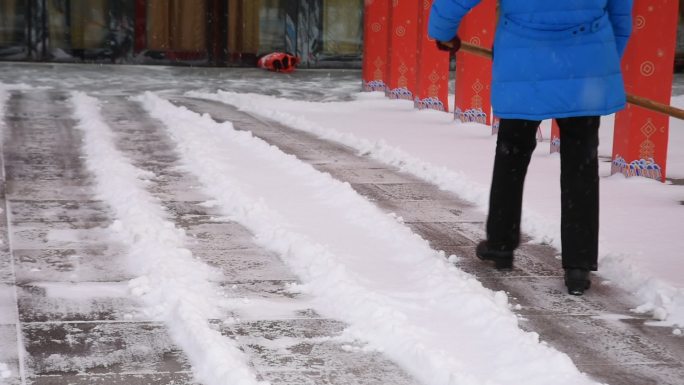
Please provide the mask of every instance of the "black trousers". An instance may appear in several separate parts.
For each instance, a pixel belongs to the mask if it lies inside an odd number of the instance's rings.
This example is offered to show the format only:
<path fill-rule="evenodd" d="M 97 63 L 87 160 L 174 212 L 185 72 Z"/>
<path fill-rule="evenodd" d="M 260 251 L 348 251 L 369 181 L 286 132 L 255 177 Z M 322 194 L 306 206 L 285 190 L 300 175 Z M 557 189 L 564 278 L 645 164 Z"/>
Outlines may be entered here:
<path fill-rule="evenodd" d="M 599 216 L 598 139 L 600 116 L 557 119 L 561 136 L 561 225 L 562 259 L 563 268 L 579 268 L 596 271 L 597 267 Z M 490 197 L 489 211 L 486 228 L 488 247 L 498 250 L 513 250 L 518 247 L 520 240 L 520 227 L 524 181 L 532 154 L 536 146 L 536 134 L 540 121 L 509 119 L 502 119 L 500 123 Z"/>

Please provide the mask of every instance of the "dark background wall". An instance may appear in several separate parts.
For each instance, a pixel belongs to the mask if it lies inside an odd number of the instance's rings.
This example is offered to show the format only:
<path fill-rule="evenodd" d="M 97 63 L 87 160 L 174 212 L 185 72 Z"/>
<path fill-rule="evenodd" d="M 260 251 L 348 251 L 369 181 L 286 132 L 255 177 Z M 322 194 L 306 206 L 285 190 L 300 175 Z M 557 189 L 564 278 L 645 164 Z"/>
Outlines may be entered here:
<path fill-rule="evenodd" d="M 0 60 L 25 60 L 59 62 L 100 62 L 123 63 L 234 66 L 253 66 L 258 56 L 275 51 L 293 52 L 302 58 L 302 66 L 311 68 L 340 67 L 356 68 L 360 66 L 362 48 L 363 0 L 1 0 L 0 5 Z"/>

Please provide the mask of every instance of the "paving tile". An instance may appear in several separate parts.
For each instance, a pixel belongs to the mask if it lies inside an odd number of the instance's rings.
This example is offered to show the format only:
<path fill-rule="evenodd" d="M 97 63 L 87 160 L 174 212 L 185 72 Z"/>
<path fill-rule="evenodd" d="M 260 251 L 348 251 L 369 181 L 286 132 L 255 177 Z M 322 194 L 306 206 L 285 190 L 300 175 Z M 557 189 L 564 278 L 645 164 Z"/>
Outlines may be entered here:
<path fill-rule="evenodd" d="M 458 204 L 451 201 L 384 201 L 377 201 L 378 206 L 402 218 L 406 222 L 483 222 L 485 218 L 484 214 L 477 213 L 471 210 L 465 209 Z"/>
<path fill-rule="evenodd" d="M 592 288 L 586 292 L 584 296 L 580 297 L 568 295 L 563 280 L 563 276 L 541 276 L 537 277 L 521 276 L 513 276 L 504 278 L 484 277 L 479 279 L 484 285 L 493 290 L 501 290 L 507 292 L 513 303 L 520 306 L 516 312 L 526 317 L 530 315 L 582 315 L 595 316 L 607 314 L 625 317 L 637 316 L 631 313 L 630 309 L 636 307 L 623 292 L 610 285 L 601 284 L 600 278 L 594 277 L 592 281 Z M 607 302 L 603 299 L 608 296 L 624 301 Z"/>
<path fill-rule="evenodd" d="M 200 249 L 217 250 L 250 249 L 254 247 L 253 239 L 253 235 L 243 227 L 235 223 L 202 223 L 190 226 L 185 230 L 189 237 L 188 248 L 193 251 Z"/>
<path fill-rule="evenodd" d="M 0 284 L 0 325 L 4 325 L 13 324 L 17 323 L 17 307 L 15 289 L 14 285 Z"/>
<path fill-rule="evenodd" d="M 21 384 L 20 378 L 18 352 L 17 341 L 17 328 L 15 324 L 4 325 L 0 324 L 0 364 L 3 363 L 7 365 L 11 375 L 7 378 L 0 378 L 0 384 L 7 385 Z"/>
<path fill-rule="evenodd" d="M 476 257 L 474 245 L 440 245 L 434 247 L 438 250 L 444 251 L 447 256 L 455 255 L 456 259 L 453 263 L 458 268 L 483 280 L 487 278 L 491 278 L 497 280 L 521 277 L 561 277 L 563 273 L 560 261 L 550 256 L 546 256 L 540 259 L 534 254 L 523 253 L 522 248 L 516 253 L 512 270 L 495 270 L 493 262 L 482 261 Z M 499 285 L 505 285 L 505 281 L 499 281 Z M 484 280 L 483 283 L 488 284 Z"/>
<path fill-rule="evenodd" d="M 362 366 L 354 367 L 338 371 L 329 371 L 312 369 L 297 371 L 259 371 L 260 378 L 275 385 L 372 385 L 395 384 L 413 384 L 417 383 L 402 370 L 391 365 L 377 366 L 371 361 Z"/>
<path fill-rule="evenodd" d="M 234 297 L 257 298 L 279 298 L 291 300 L 297 298 L 301 299 L 301 294 L 295 290 L 290 289 L 292 286 L 298 284 L 296 280 L 254 280 L 235 283 L 227 282 L 223 284 L 229 296 Z"/>
<path fill-rule="evenodd" d="M 180 177 L 163 174 L 158 174 L 159 175 L 155 180 L 155 185 L 148 187 L 148 190 L 158 198 L 162 200 L 172 200 L 188 202 L 194 202 L 200 200 L 206 199 L 206 195 L 202 192 L 202 188 L 199 182 L 190 183 Z"/>
<path fill-rule="evenodd" d="M 44 166 L 40 167 L 36 166 L 17 166 L 15 167 L 10 164 L 6 168 L 6 180 L 20 180 L 24 181 L 39 180 L 43 180 L 54 181 L 66 179 L 70 180 L 77 179 L 86 179 L 89 175 L 85 169 L 80 169 L 64 168 L 60 166 Z"/>
<path fill-rule="evenodd" d="M 221 211 L 216 207 L 207 203 L 206 197 L 205 200 L 199 201 L 163 201 L 162 204 L 165 207 L 166 211 L 170 213 L 173 219 L 177 220 L 181 220 L 185 217 L 203 217 L 204 221 L 208 223 L 211 222 L 217 222 L 216 219 L 221 217 Z"/>
<path fill-rule="evenodd" d="M 464 229 L 467 226 L 473 226 L 469 223 L 447 222 L 404 222 L 409 227 L 416 233 L 428 241 L 433 248 L 440 250 L 446 246 L 475 246 L 478 240 L 466 235 Z"/>
<path fill-rule="evenodd" d="M 89 229 L 95 227 L 103 227 L 111 224 L 109 207 L 101 201 L 61 201 L 12 201 L 8 202 L 8 208 L 10 211 L 12 224 L 16 226 L 37 226 L 49 224 L 51 228 Z"/>
<path fill-rule="evenodd" d="M 157 372 L 146 374 L 65 374 L 38 376 L 29 377 L 28 383 L 34 385 L 135 385 L 200 385 L 193 381 L 192 374 L 188 372 L 164 373 Z"/>
<path fill-rule="evenodd" d="M 264 320 L 242 323 L 231 325 L 223 325 L 221 330 L 222 334 L 235 338 L 247 340 L 251 338 L 273 340 L 286 337 L 296 339 L 311 339 L 320 338 L 324 339 L 335 336 L 339 336 L 347 326 L 342 322 L 329 319 L 313 319 L 311 320 Z"/>
<path fill-rule="evenodd" d="M 94 282 L 70 283 L 41 282 L 28 285 L 18 286 L 19 313 L 21 322 L 92 321 L 117 320 L 121 321 L 135 319 L 140 319 L 139 306 L 130 296 L 128 290 L 128 282 Z"/>
<path fill-rule="evenodd" d="M 63 179 L 55 180 L 6 180 L 7 196 L 9 200 L 15 199 L 38 200 L 73 200 L 77 201 L 84 200 L 93 200 L 95 196 L 92 190 L 93 180 L 89 178 L 67 180 Z"/>
<path fill-rule="evenodd" d="M 71 249 L 39 249 L 35 250 L 15 249 L 13 253 L 15 261 L 16 279 L 18 284 L 43 281 L 52 282 L 115 282 L 128 280 L 134 278 L 127 267 L 125 248 L 111 245 L 95 248 Z"/>
<path fill-rule="evenodd" d="M 680 365 L 654 364 L 636 364 L 632 365 L 577 365 L 581 371 L 602 382 L 613 385 L 681 385 L 684 377 L 684 367 Z"/>
<path fill-rule="evenodd" d="M 330 167 L 333 165 L 338 165 L 338 167 L 348 168 L 356 166 L 362 167 L 364 161 L 354 154 L 337 148 L 333 149 L 327 148 L 321 148 L 321 146 L 312 146 L 305 143 L 293 141 L 289 141 L 289 143 L 280 142 L 274 145 L 281 151 L 285 153 L 294 155 L 299 159 L 307 163 L 315 165 L 326 164 Z M 254 133 L 258 136 L 258 132 Z"/>
<path fill-rule="evenodd" d="M 13 248 L 20 249 L 79 249 L 100 248 L 104 247 L 112 242 L 111 234 L 107 229 L 98 227 L 87 229 L 77 229 L 51 228 L 45 225 L 40 226 L 13 226 L 11 232 L 12 244 Z"/>
<path fill-rule="evenodd" d="M 320 171 L 327 172 L 336 179 L 346 181 L 352 185 L 359 184 L 373 184 L 377 185 L 388 184 L 419 183 L 418 179 L 409 175 L 401 174 L 383 167 L 378 167 L 374 168 L 364 167 L 354 168 L 350 169 L 337 167 L 331 167 L 325 163 L 316 167 Z"/>
<path fill-rule="evenodd" d="M 437 187 L 423 183 L 386 183 L 384 184 L 352 184 L 351 186 L 360 194 L 373 200 L 385 200 L 418 201 L 425 200 L 429 201 L 440 200 L 446 200 L 450 199 L 457 200 L 455 196 L 438 189 Z M 461 205 L 467 207 L 467 204 Z"/>
<path fill-rule="evenodd" d="M 632 326 L 618 320 L 586 315 L 526 315 L 521 322 L 522 329 L 533 330 L 542 335 L 542 340 L 569 355 L 577 365 L 588 365 L 592 366 L 650 364 L 680 365 L 681 357 L 676 357 L 662 347 L 649 340 L 634 330 Z M 580 338 L 588 339 L 578 344 Z M 590 335 L 586 333 L 592 331 Z"/>
<path fill-rule="evenodd" d="M 324 319 L 301 319 L 297 320 L 260 321 L 238 324 L 223 330 L 224 334 L 233 337 L 243 350 L 248 353 L 255 368 L 262 378 L 278 384 L 303 383 L 358 384 L 391 383 L 407 384 L 416 382 L 401 369 L 377 352 L 367 351 L 355 343 L 341 341 L 333 339 L 344 329 L 344 325 L 338 322 Z"/>
<path fill-rule="evenodd" d="M 287 286 L 295 282 L 271 281 L 254 281 L 235 284 L 227 283 L 222 286 L 228 301 L 226 308 L 229 312 L 228 316 L 241 322 L 250 321 L 279 320 L 314 319 L 323 319 L 313 308 L 313 298 L 303 294 L 292 292 Z"/>
<path fill-rule="evenodd" d="M 197 248 L 191 248 L 194 256 L 209 264 L 218 268 L 222 271 L 225 282 L 241 282 L 262 280 L 291 281 L 296 280 L 296 277 L 275 254 L 256 248 L 252 245 L 248 248 L 240 249 L 226 249 L 216 250 Z"/>
<path fill-rule="evenodd" d="M 167 334 L 166 329 L 157 324 L 147 323 L 37 323 L 22 325 L 25 348 L 28 355 L 28 369 L 31 376 L 56 374 L 148 374 L 157 372 L 166 373 L 187 372 L 191 369 L 182 354 L 173 344 Z"/>
<path fill-rule="evenodd" d="M 665 348 L 675 356 L 680 358 L 680 364 L 684 359 L 684 335 L 677 335 L 673 334 L 673 328 L 668 325 L 660 325 L 656 322 L 650 319 L 646 319 L 642 316 L 636 316 L 633 318 L 623 318 L 618 320 L 622 324 L 628 325 L 630 329 L 657 343 Z"/>

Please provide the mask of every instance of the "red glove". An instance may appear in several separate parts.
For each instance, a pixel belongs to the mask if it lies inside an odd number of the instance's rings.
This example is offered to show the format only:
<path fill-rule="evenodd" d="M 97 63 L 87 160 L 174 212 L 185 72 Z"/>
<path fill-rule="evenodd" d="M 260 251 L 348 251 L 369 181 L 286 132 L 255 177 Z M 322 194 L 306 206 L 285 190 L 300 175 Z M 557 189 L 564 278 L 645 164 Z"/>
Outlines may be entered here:
<path fill-rule="evenodd" d="M 436 41 L 436 45 L 439 50 L 448 52 L 452 55 L 454 55 L 461 47 L 461 39 L 457 36 L 455 36 L 452 40 L 444 42 L 440 41 Z"/>

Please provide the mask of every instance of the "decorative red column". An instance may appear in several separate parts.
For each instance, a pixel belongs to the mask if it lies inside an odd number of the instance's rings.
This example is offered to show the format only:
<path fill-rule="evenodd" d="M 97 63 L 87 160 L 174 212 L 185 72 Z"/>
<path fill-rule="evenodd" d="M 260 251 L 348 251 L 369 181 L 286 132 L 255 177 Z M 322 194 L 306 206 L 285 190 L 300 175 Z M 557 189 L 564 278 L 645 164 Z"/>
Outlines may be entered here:
<path fill-rule="evenodd" d="M 416 90 L 414 102 L 414 106 L 419 109 L 433 109 L 441 111 L 448 111 L 449 53 L 437 50 L 435 41 L 428 37 L 428 29 L 429 15 L 433 0 L 425 0 L 419 1 L 418 8 L 418 46 L 417 79 Z"/>
<path fill-rule="evenodd" d="M 362 78 L 363 82 L 363 87 L 365 91 L 387 91 L 388 49 L 389 51 L 389 24 L 390 0 L 365 0 L 364 17 L 364 45 Z"/>
<path fill-rule="evenodd" d="M 555 119 L 553 121 L 552 119 L 552 124 L 550 144 L 550 153 L 559 153 L 561 150 L 560 133 L 560 129 Z"/>
<path fill-rule="evenodd" d="M 670 103 L 677 24 L 678 20 L 678 0 L 635 0 L 633 15 L 634 19 L 633 32 L 623 59 L 623 71 L 627 93 L 648 98 L 666 104 Z M 629 104 L 627 109 L 617 114 L 613 147 L 612 173 L 620 172 L 628 176 L 642 176 L 659 180 L 665 180 L 669 124 L 669 118 L 665 115 L 634 106 Z"/>
<path fill-rule="evenodd" d="M 390 98 L 397 99 L 414 100 L 414 96 L 416 81 L 416 75 L 418 36 L 418 3 L 424 0 L 391 0 L 389 5 L 390 11 L 390 35 L 388 85 L 387 93 Z"/>
<path fill-rule="evenodd" d="M 456 73 L 456 107 L 454 112 L 455 118 L 463 122 L 476 122 L 484 124 L 490 124 L 492 120 L 491 111 L 491 98 L 492 64 L 490 59 L 484 58 L 467 53 L 459 52 L 456 57 L 457 68 Z M 496 20 L 496 0 L 484 0 L 467 14 L 462 22 L 458 34 L 462 41 L 485 48 L 490 49 L 493 44 Z"/>

